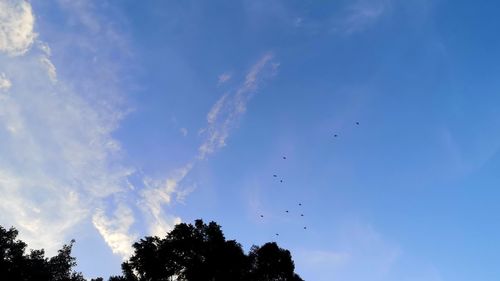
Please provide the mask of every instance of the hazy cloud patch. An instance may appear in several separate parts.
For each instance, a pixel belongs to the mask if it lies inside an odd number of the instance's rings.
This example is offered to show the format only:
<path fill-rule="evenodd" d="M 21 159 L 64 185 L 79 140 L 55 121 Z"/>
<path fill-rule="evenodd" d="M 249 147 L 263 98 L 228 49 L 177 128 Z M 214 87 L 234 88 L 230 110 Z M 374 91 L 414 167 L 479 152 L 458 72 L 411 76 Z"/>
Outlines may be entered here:
<path fill-rule="evenodd" d="M 229 81 L 232 77 L 233 76 L 229 73 L 223 73 L 218 76 L 218 84 L 220 85 Z"/>
<path fill-rule="evenodd" d="M 337 226 L 340 230 L 332 237 L 331 244 L 321 249 L 303 250 L 298 253 L 296 260 L 303 266 L 307 268 L 312 272 L 330 272 L 329 276 L 315 276 L 322 280 L 335 280 L 339 279 L 360 280 L 392 280 L 395 268 L 402 255 L 402 250 L 397 244 L 389 241 L 370 224 L 358 222 L 353 222 Z"/>
<path fill-rule="evenodd" d="M 106 198 L 125 191 L 128 185 L 128 178 L 134 170 L 120 163 L 121 146 L 111 135 L 122 113 L 120 109 L 109 104 L 102 106 L 97 104 L 107 99 L 106 95 L 100 96 L 100 100 L 89 99 L 85 87 L 73 87 L 71 80 L 58 81 L 56 67 L 52 59 L 49 44 L 39 41 L 35 44 L 34 17 L 29 1 L 0 1 L 0 51 L 9 55 L 0 57 L 1 72 L 0 79 L 0 90 L 5 93 L 0 96 L 0 191 L 4 199 L 0 200 L 0 223 L 7 226 L 13 225 L 20 230 L 21 238 L 35 248 L 43 248 L 52 254 L 68 239 L 67 235 L 73 231 L 76 226 L 93 217 L 98 229 L 109 236 L 115 225 L 106 222 L 98 209 Z M 115 83 L 94 78 L 93 83 L 109 93 L 115 91 L 108 86 Z M 124 253 L 123 246 L 117 246 L 121 240 L 105 237 L 114 251 Z M 130 248 L 130 240 L 123 240 Z"/>
<path fill-rule="evenodd" d="M 335 25 L 334 29 L 349 34 L 357 32 L 363 31 L 373 25 L 385 14 L 390 10 L 391 4 L 390 0 L 359 0 L 355 1 L 347 7 L 344 13 L 340 18 Z"/>

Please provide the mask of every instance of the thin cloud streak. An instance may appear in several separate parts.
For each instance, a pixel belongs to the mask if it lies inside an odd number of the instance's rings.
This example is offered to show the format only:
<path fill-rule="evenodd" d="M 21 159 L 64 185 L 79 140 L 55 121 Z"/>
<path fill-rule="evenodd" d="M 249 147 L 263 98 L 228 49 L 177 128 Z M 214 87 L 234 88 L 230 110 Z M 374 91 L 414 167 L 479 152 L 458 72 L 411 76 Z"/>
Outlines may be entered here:
<path fill-rule="evenodd" d="M 201 131 L 205 134 L 205 140 L 200 146 L 197 158 L 202 160 L 219 149 L 225 146 L 230 130 L 234 128 L 239 120 L 246 110 L 246 106 L 252 95 L 258 88 L 266 74 L 269 76 L 273 76 L 280 64 L 275 63 L 271 63 L 273 55 L 269 53 L 263 56 L 250 70 L 247 74 L 244 82 L 236 91 L 233 95 L 223 95 L 214 105 L 207 115 L 208 126 Z"/>
<path fill-rule="evenodd" d="M 236 127 L 242 115 L 245 113 L 247 104 L 264 80 L 275 75 L 279 64 L 272 62 L 273 54 L 265 54 L 251 68 L 247 74 L 243 83 L 232 93 L 225 94 L 217 100 L 210 110 L 207 115 L 207 126 L 200 131 L 204 139 L 194 160 L 173 172 L 171 176 L 164 181 L 158 182 L 148 180 L 145 185 L 147 188 L 142 194 L 143 200 L 141 204 L 143 211 L 149 218 L 149 224 L 150 232 L 156 235 L 163 235 L 171 229 L 176 223 L 180 222 L 180 218 L 167 215 L 164 210 L 165 206 L 171 203 L 174 195 L 181 200 L 186 196 L 186 191 L 179 188 L 180 183 L 185 179 L 199 161 L 205 160 L 209 156 L 224 147 L 232 129 Z"/>

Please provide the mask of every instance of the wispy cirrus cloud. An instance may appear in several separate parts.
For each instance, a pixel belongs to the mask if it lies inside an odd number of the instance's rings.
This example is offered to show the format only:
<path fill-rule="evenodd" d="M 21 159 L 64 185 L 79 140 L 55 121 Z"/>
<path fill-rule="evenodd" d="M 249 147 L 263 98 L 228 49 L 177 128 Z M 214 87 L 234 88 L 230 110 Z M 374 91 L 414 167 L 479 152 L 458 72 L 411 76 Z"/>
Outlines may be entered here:
<path fill-rule="evenodd" d="M 44 248 L 52 254 L 76 228 L 90 221 L 113 252 L 125 258 L 132 253 L 131 245 L 140 233 L 134 227 L 138 221 L 147 223 L 149 234 L 163 234 L 179 222 L 180 218 L 168 213 L 164 208 L 174 200 L 181 200 L 190 189 L 178 187 L 197 163 L 224 146 L 231 130 L 236 127 L 250 99 L 264 80 L 274 74 L 278 65 L 273 63 L 271 54 L 266 54 L 251 67 L 243 82 L 235 91 L 220 99 L 207 116 L 207 125 L 202 136 L 202 142 L 190 162 L 169 174 L 165 179 L 152 178 L 145 175 L 139 175 L 143 180 L 141 188 L 131 185 L 129 178 L 137 172 L 135 168 L 123 163 L 120 143 L 112 135 L 126 111 L 121 108 L 120 63 L 113 60 L 127 56 L 126 40 L 104 20 L 95 15 L 98 4 L 81 1 L 54 1 L 67 12 L 66 16 L 82 31 L 80 36 L 61 34 L 56 31 L 50 32 L 50 43 L 43 42 L 43 29 L 40 36 L 34 33 L 36 21 L 30 2 L 23 0 L 0 1 L 0 67 L 0 193 L 4 196 L 0 202 L 0 225 L 14 225 L 20 230 L 21 238 L 35 248 Z M 57 61 L 68 61 L 72 64 L 58 65 Z"/>
<path fill-rule="evenodd" d="M 126 212 L 130 218 L 125 224 L 121 222 L 123 216 L 115 214 L 107 215 L 104 211 L 100 210 L 94 215 L 93 220 L 94 225 L 114 252 L 125 258 L 129 256 L 131 252 L 130 241 L 134 240 L 136 236 L 132 231 L 132 218 L 139 217 L 146 222 L 148 229 L 148 234 L 160 236 L 164 235 L 178 223 L 181 222 L 181 218 L 167 212 L 165 208 L 174 201 L 181 201 L 193 187 L 180 187 L 181 183 L 188 175 L 199 161 L 206 159 L 208 155 L 212 154 L 223 147 L 232 129 L 236 127 L 237 123 L 246 110 L 246 105 L 264 80 L 274 75 L 279 65 L 272 61 L 273 56 L 267 53 L 252 66 L 246 76 L 244 81 L 234 92 L 223 95 L 214 105 L 207 114 L 207 125 L 202 131 L 203 140 L 194 159 L 181 167 L 172 171 L 166 179 L 151 178 L 146 176 L 143 179 L 143 186 L 137 194 L 141 199 L 137 203 L 141 214 Z M 125 203 L 121 202 L 121 209 L 128 208 Z"/>
<path fill-rule="evenodd" d="M 324 32 L 339 35 L 350 35 L 366 31 L 375 26 L 388 15 L 393 11 L 393 0 L 354 0 L 345 2 L 345 4 L 339 5 L 336 9 L 332 9 L 331 13 L 324 17 L 312 17 L 301 11 L 289 12 L 290 26 L 296 28 L 300 28 L 312 34 L 322 33 Z M 296 16 L 298 14 L 301 16 Z"/>
<path fill-rule="evenodd" d="M 103 107 L 98 104 L 108 97 L 103 94 L 100 100 L 89 99 L 84 88 L 72 87 L 72 81 L 56 79 L 59 71 L 52 59 L 49 45 L 39 40 L 35 31 L 35 16 L 30 2 L 22 0 L 2 0 L 0 6 L 0 83 L 3 93 L 0 97 L 0 165 L 0 224 L 13 225 L 20 230 L 21 236 L 33 248 L 44 248 L 50 253 L 54 253 L 76 226 L 98 213 L 105 199 L 127 189 L 128 177 L 134 170 L 116 160 L 120 157 L 120 145 L 111 135 L 121 115 L 120 110 L 111 106 Z M 106 86 L 110 82 L 95 78 L 94 83 L 105 91 L 114 90 Z"/>
<path fill-rule="evenodd" d="M 247 104 L 250 99 L 259 86 L 262 81 L 263 77 L 268 77 L 274 75 L 280 63 L 272 62 L 273 54 L 266 54 L 256 63 L 252 67 L 247 74 L 243 83 L 232 95 L 223 95 L 214 105 L 207 115 L 207 120 L 208 126 L 202 130 L 205 137 L 204 143 L 200 144 L 198 158 L 203 159 L 208 155 L 223 147 L 231 129 L 235 127 L 241 116 L 245 113 Z"/>
<path fill-rule="evenodd" d="M 185 179 L 198 162 L 204 160 L 210 155 L 224 147 L 232 129 L 234 129 L 245 112 L 247 104 L 265 79 L 274 76 L 280 64 L 273 62 L 273 55 L 269 53 L 261 57 L 249 70 L 242 84 L 233 92 L 222 95 L 215 103 L 209 111 L 207 115 L 207 126 L 201 130 L 203 140 L 198 148 L 198 152 L 192 161 L 172 173 L 170 177 L 163 181 L 146 181 L 147 188 L 142 192 L 143 202 L 143 210 L 149 217 L 150 232 L 159 235 L 164 234 L 180 221 L 180 219 L 169 215 L 164 212 L 163 208 L 171 202 L 174 196 L 180 199 L 186 195 L 184 190 L 179 187 L 180 183 Z"/>

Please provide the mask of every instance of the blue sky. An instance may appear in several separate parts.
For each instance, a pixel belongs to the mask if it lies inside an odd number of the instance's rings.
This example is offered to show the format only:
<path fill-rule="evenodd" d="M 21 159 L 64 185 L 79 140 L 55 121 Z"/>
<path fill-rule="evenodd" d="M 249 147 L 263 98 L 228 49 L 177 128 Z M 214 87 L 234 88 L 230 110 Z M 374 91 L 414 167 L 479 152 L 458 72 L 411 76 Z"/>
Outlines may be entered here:
<path fill-rule="evenodd" d="M 42 1 L 0 0 L 0 193 L 0 225 L 17 227 L 31 247 L 47 249 L 50 255 L 71 238 L 78 240 L 74 250 L 80 269 L 88 278 L 119 273 L 121 260 L 129 255 L 131 242 L 145 235 L 163 235 L 176 223 L 201 218 L 221 224 L 227 238 L 241 242 L 245 249 L 274 239 L 293 254 L 297 272 L 306 280 L 391 281 L 498 280 L 500 255 L 499 198 L 500 137 L 499 52 L 497 5 L 494 1 L 398 0 L 290 1 L 112 1 L 56 0 Z"/>

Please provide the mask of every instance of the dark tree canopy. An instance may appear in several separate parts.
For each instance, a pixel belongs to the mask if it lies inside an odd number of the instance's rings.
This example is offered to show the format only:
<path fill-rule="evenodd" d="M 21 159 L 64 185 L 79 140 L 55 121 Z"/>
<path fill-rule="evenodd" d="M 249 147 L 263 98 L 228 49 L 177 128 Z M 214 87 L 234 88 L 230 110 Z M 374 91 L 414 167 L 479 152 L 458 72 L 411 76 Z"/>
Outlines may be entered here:
<path fill-rule="evenodd" d="M 0 280 L 31 281 L 86 281 L 80 273 L 74 272 L 72 269 L 76 264 L 75 258 L 71 256 L 71 251 L 74 240 L 68 245 L 64 245 L 62 249 L 58 251 L 57 255 L 47 259 L 43 250 L 31 250 L 26 254 L 26 249 L 27 245 L 23 242 L 17 239 L 18 232 L 15 228 L 6 229 L 0 226 Z"/>
<path fill-rule="evenodd" d="M 254 245 L 249 253 L 249 257 L 252 264 L 251 276 L 251 280 L 263 280 L 290 281 L 288 280 L 298 281 L 302 280 L 298 275 L 293 272 L 295 267 L 291 255 L 289 251 L 278 247 L 277 243 L 273 242 L 271 243 L 267 243 L 260 247 Z"/>
<path fill-rule="evenodd" d="M 181 281 L 303 281 L 295 272 L 294 262 L 289 251 L 281 248 L 275 243 L 267 243 L 260 247 L 256 246 L 252 247 L 249 254 L 245 254 L 240 244 L 233 240 L 226 240 L 220 226 L 213 222 L 206 224 L 201 220 L 196 220 L 194 225 L 183 223 L 177 225 L 167 236 L 162 239 L 158 237 L 146 237 L 133 244 L 134 254 L 130 259 L 122 264 L 122 276 L 109 277 L 108 281 L 168 281 L 172 280 Z M 74 240 L 69 244 L 63 246 L 56 256 L 47 259 L 43 250 L 31 250 L 27 253 L 27 244 L 17 239 L 18 232 L 13 228 L 7 229 L 0 227 L 0 280 L 19 281 L 85 281 L 81 273 L 75 272 L 76 260 L 71 256 L 71 252 Z M 104 281 L 101 277 L 89 281 Z"/>
<path fill-rule="evenodd" d="M 177 225 L 163 240 L 157 237 L 145 237 L 133 245 L 135 253 L 128 261 L 122 264 L 123 276 L 119 277 L 111 277 L 111 281 L 125 280 L 130 281 L 166 281 L 170 280 L 201 281 L 230 281 L 234 280 L 253 281 L 298 281 L 303 280 L 294 271 L 294 264 L 289 251 L 279 248 L 276 243 L 267 243 L 261 247 L 253 246 L 248 256 L 244 252 L 240 244 L 233 240 L 226 240 L 219 225 L 214 222 L 206 224 L 201 220 L 196 220 L 194 225 L 182 223 Z"/>

